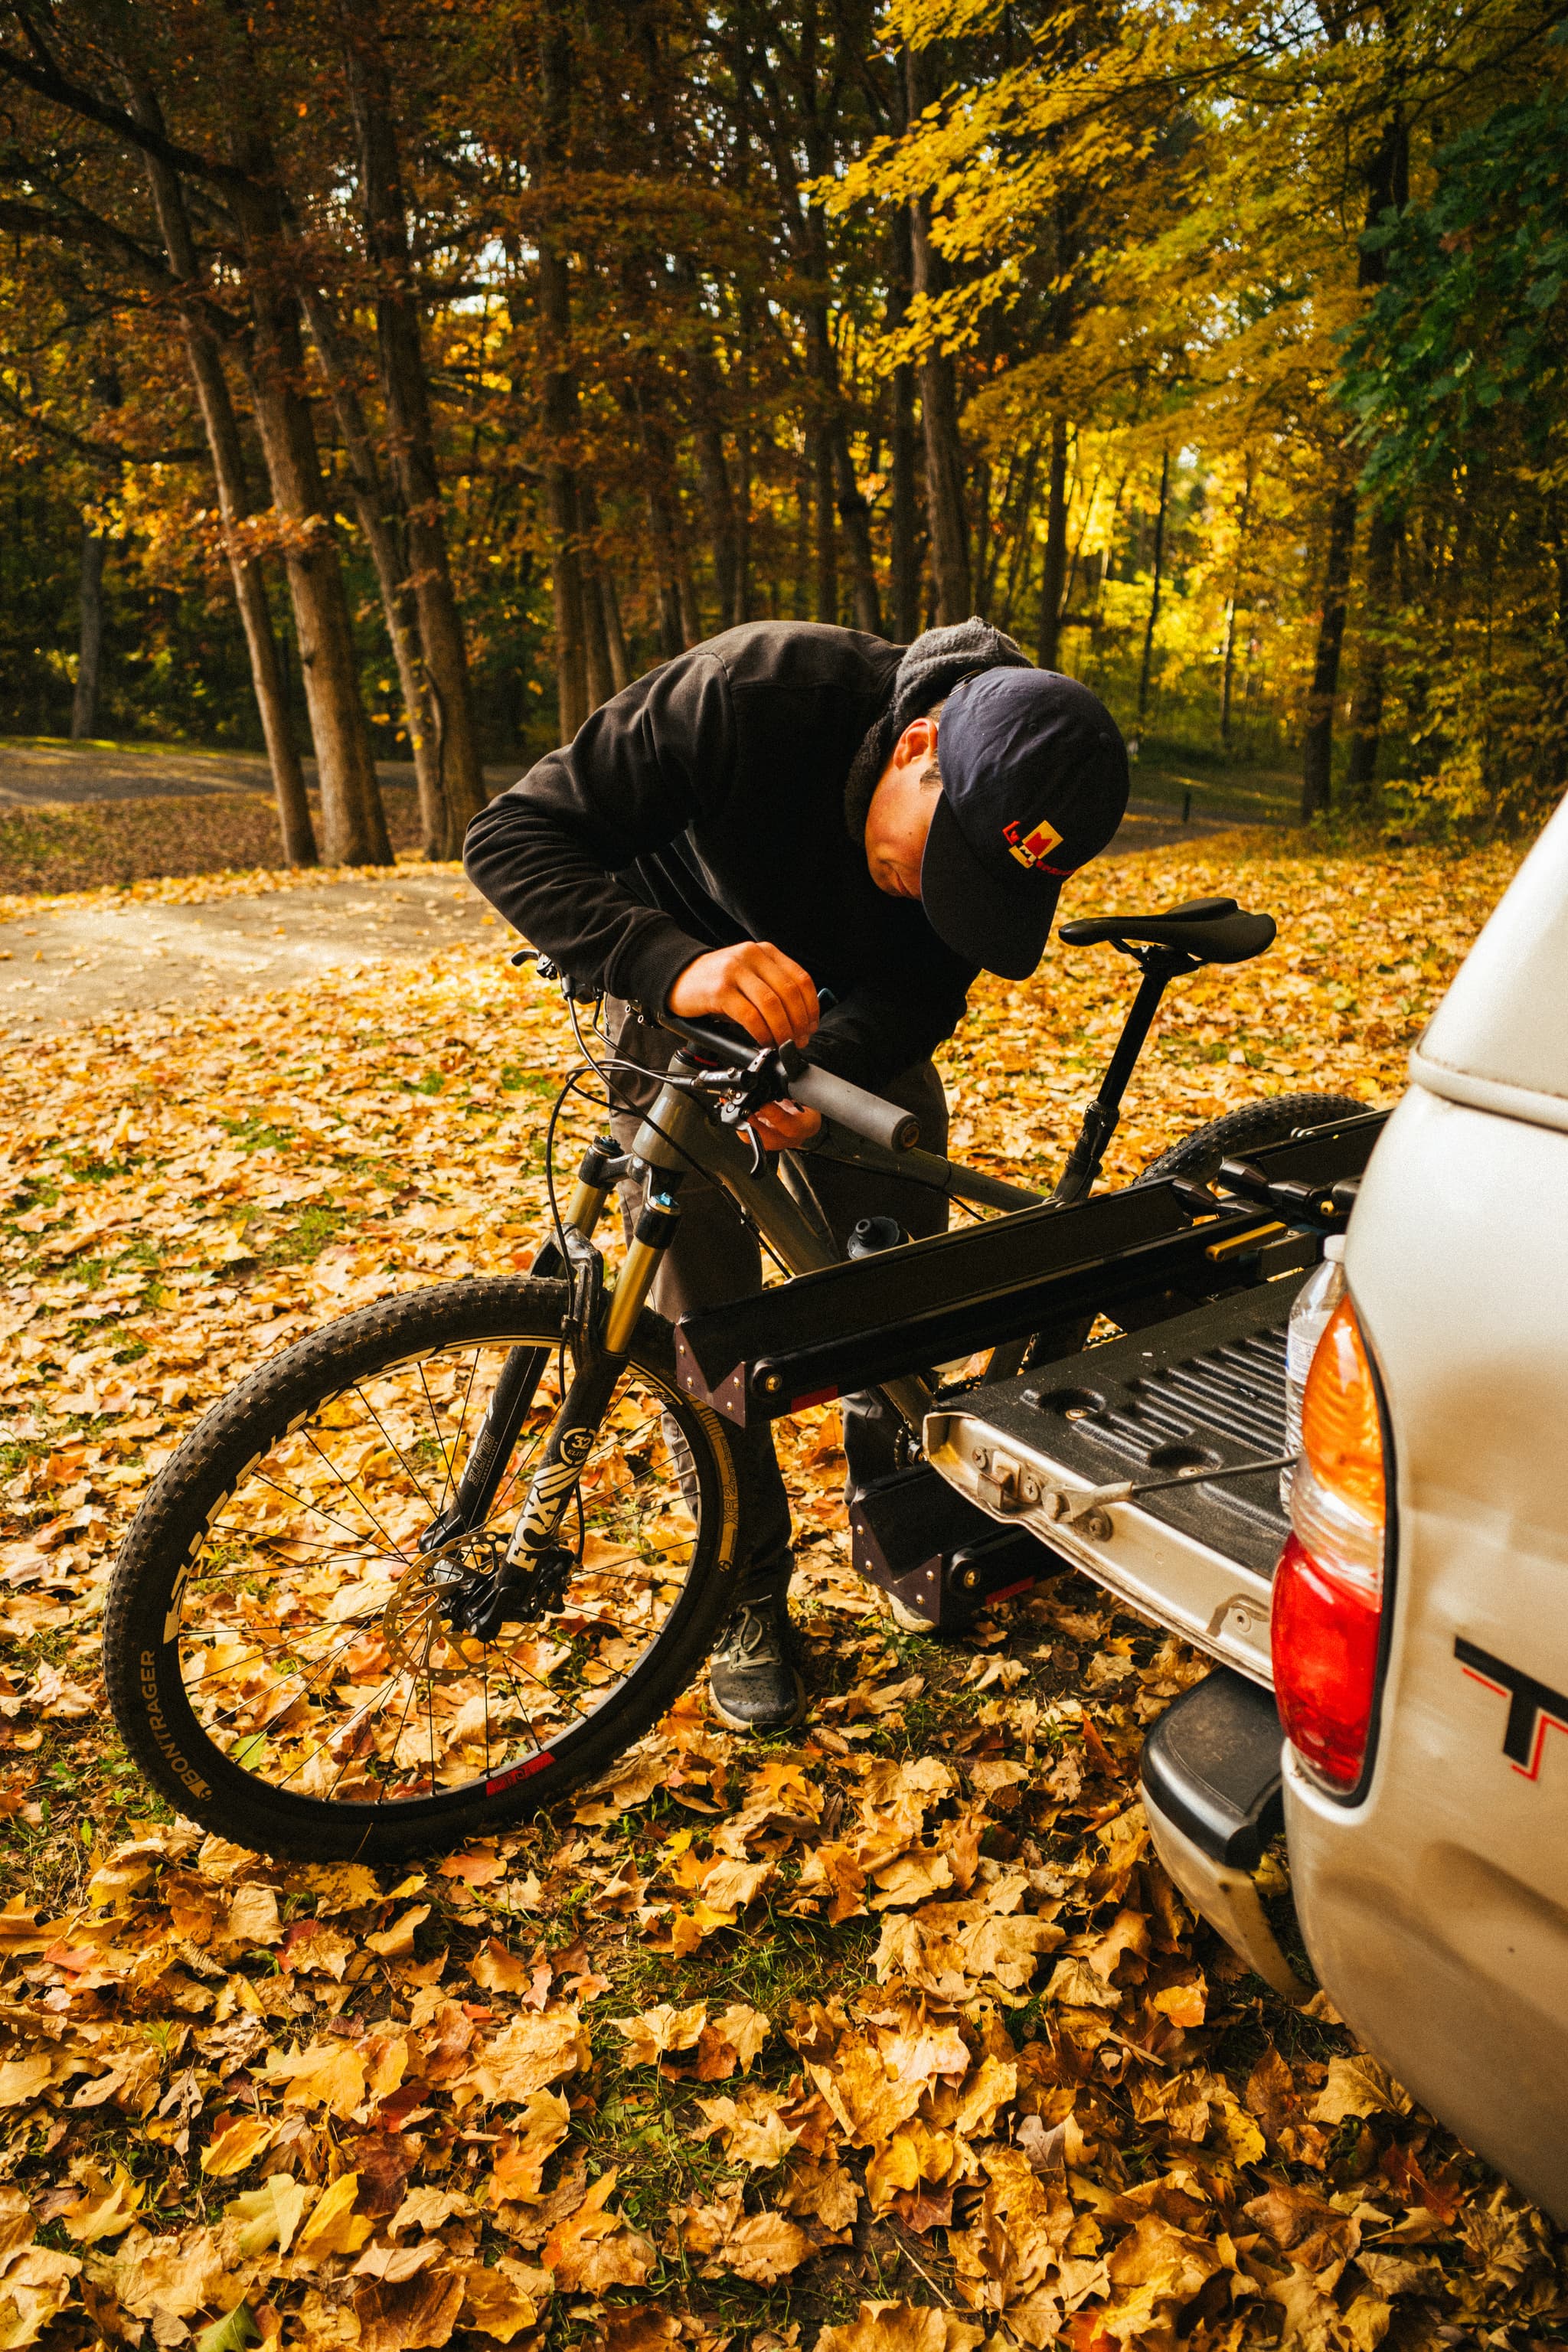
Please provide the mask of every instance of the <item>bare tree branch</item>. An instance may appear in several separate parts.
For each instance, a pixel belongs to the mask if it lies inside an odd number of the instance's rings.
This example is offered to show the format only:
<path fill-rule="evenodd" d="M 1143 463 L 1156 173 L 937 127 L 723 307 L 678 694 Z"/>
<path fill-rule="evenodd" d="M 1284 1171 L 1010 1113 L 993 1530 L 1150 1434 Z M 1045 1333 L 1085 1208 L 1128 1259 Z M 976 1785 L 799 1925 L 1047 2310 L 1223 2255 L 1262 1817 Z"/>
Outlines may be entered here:
<path fill-rule="evenodd" d="M 46 62 L 35 64 L 7 49 L 0 48 L 0 74 L 33 92 L 116 134 L 138 149 L 159 158 L 171 167 L 220 184 L 241 187 L 250 184 L 250 175 L 241 168 L 190 149 L 140 123 L 127 110 L 109 103 L 63 72 L 43 45 L 26 10 L 15 6 L 12 11 L 28 39 Z"/>
<path fill-rule="evenodd" d="M 32 429 L 68 446 L 107 469 L 117 466 L 185 463 L 205 458 L 205 447 L 196 446 L 153 451 L 135 451 L 113 442 L 91 439 L 30 410 L 5 383 L 0 381 L 0 407 Z"/>

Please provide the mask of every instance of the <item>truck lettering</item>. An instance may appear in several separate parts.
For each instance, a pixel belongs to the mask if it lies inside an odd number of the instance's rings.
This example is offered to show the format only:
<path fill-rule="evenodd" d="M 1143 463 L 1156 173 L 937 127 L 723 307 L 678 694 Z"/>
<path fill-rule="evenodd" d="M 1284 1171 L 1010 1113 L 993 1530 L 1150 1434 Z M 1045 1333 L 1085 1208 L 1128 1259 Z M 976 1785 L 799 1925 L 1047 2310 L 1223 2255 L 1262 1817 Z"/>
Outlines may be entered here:
<path fill-rule="evenodd" d="M 1532 1780 L 1539 1777 L 1545 1735 L 1550 1727 L 1568 1731 L 1568 1697 L 1463 1637 L 1455 1637 L 1454 1653 L 1468 1676 L 1510 1700 L 1502 1738 L 1502 1750 L 1517 1772 Z"/>

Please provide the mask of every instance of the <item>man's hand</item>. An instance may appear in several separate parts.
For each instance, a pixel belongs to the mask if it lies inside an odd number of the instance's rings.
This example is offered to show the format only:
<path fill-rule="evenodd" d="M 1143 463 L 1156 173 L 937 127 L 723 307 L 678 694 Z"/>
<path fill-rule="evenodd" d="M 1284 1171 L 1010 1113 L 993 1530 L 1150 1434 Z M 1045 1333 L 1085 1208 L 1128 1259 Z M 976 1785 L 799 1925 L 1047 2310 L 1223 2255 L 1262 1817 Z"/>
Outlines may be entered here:
<path fill-rule="evenodd" d="M 805 1148 L 820 1131 L 823 1124 L 820 1113 L 785 1099 L 763 1105 L 752 1114 L 748 1123 L 764 1150 L 770 1151 Z"/>
<path fill-rule="evenodd" d="M 740 1024 L 759 1046 L 792 1042 L 804 1049 L 819 1024 L 819 1007 L 816 988 L 808 972 L 769 943 L 749 941 L 702 955 L 680 971 L 668 993 L 668 1010 L 691 1020 L 717 1013 Z"/>

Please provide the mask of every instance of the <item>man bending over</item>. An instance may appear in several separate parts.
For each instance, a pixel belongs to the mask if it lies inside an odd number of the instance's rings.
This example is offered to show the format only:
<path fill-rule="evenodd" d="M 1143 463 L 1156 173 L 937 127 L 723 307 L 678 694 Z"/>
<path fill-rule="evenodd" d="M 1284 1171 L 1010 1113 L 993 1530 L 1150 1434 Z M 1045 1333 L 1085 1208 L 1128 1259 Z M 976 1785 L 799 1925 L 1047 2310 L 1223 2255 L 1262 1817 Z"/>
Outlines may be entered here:
<path fill-rule="evenodd" d="M 916 1113 L 926 1150 L 945 1152 L 947 1106 L 931 1056 L 959 1024 L 979 970 L 1025 979 L 1044 953 L 1062 880 L 1110 845 L 1129 792 L 1126 750 L 1099 698 L 1075 680 L 1032 667 L 1012 640 L 975 619 L 900 646 L 819 624 L 750 623 L 697 646 L 625 688 L 471 822 L 464 849 L 468 874 L 504 918 L 584 992 L 602 989 L 618 1057 L 651 1073 L 647 1101 L 677 1042 L 655 1026 L 661 1013 L 728 1016 L 762 1045 L 792 1040 L 825 1067 Z M 735 1728 L 771 1731 L 796 1719 L 803 1703 L 785 1605 L 793 1566 L 791 1513 L 766 1426 L 731 1432 L 740 1492 L 739 1601 L 710 1663 L 714 1709 Z M 682 1187 L 679 1233 L 662 1265 L 651 1303 L 669 1319 L 759 1289 L 759 1249 L 725 1193 L 692 1176 Z M 858 1219 L 889 1214 L 915 1235 L 942 1229 L 946 1202 L 923 1187 L 815 1160 L 808 1179 L 841 1248 Z M 845 1402 L 846 1453 L 853 1488 L 895 1467 L 888 1418 L 870 1397 Z M 784 1101 L 757 1112 L 752 1129 L 769 1151 L 807 1145 L 821 1124 L 816 1114 Z M 630 1088 L 616 1132 L 628 1145 L 639 1107 Z"/>

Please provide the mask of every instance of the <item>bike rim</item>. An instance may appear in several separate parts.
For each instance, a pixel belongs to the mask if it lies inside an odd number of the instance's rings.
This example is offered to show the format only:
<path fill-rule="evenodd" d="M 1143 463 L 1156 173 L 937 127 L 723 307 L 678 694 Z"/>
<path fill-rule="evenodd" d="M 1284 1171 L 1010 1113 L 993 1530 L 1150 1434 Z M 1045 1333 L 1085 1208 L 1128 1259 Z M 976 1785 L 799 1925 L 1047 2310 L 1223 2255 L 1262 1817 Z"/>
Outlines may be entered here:
<path fill-rule="evenodd" d="M 461 1803 L 526 1780 L 590 1736 L 641 1677 L 691 1590 L 704 1537 L 701 1477 L 673 1410 L 679 1400 L 645 1370 L 629 1366 L 611 1399 L 560 1535 L 573 1563 L 539 1612 L 483 1642 L 453 1622 L 453 1600 L 499 1562 L 516 1523 L 559 1395 L 555 1368 L 545 1375 L 487 1519 L 468 1537 L 422 1556 L 418 1540 L 448 1503 L 503 1361 L 518 1340 L 486 1339 L 412 1350 L 341 1384 L 298 1416 L 225 1492 L 172 1595 L 164 1643 L 174 1642 L 182 1701 L 210 1753 L 272 1800 L 363 1811 Z"/>

